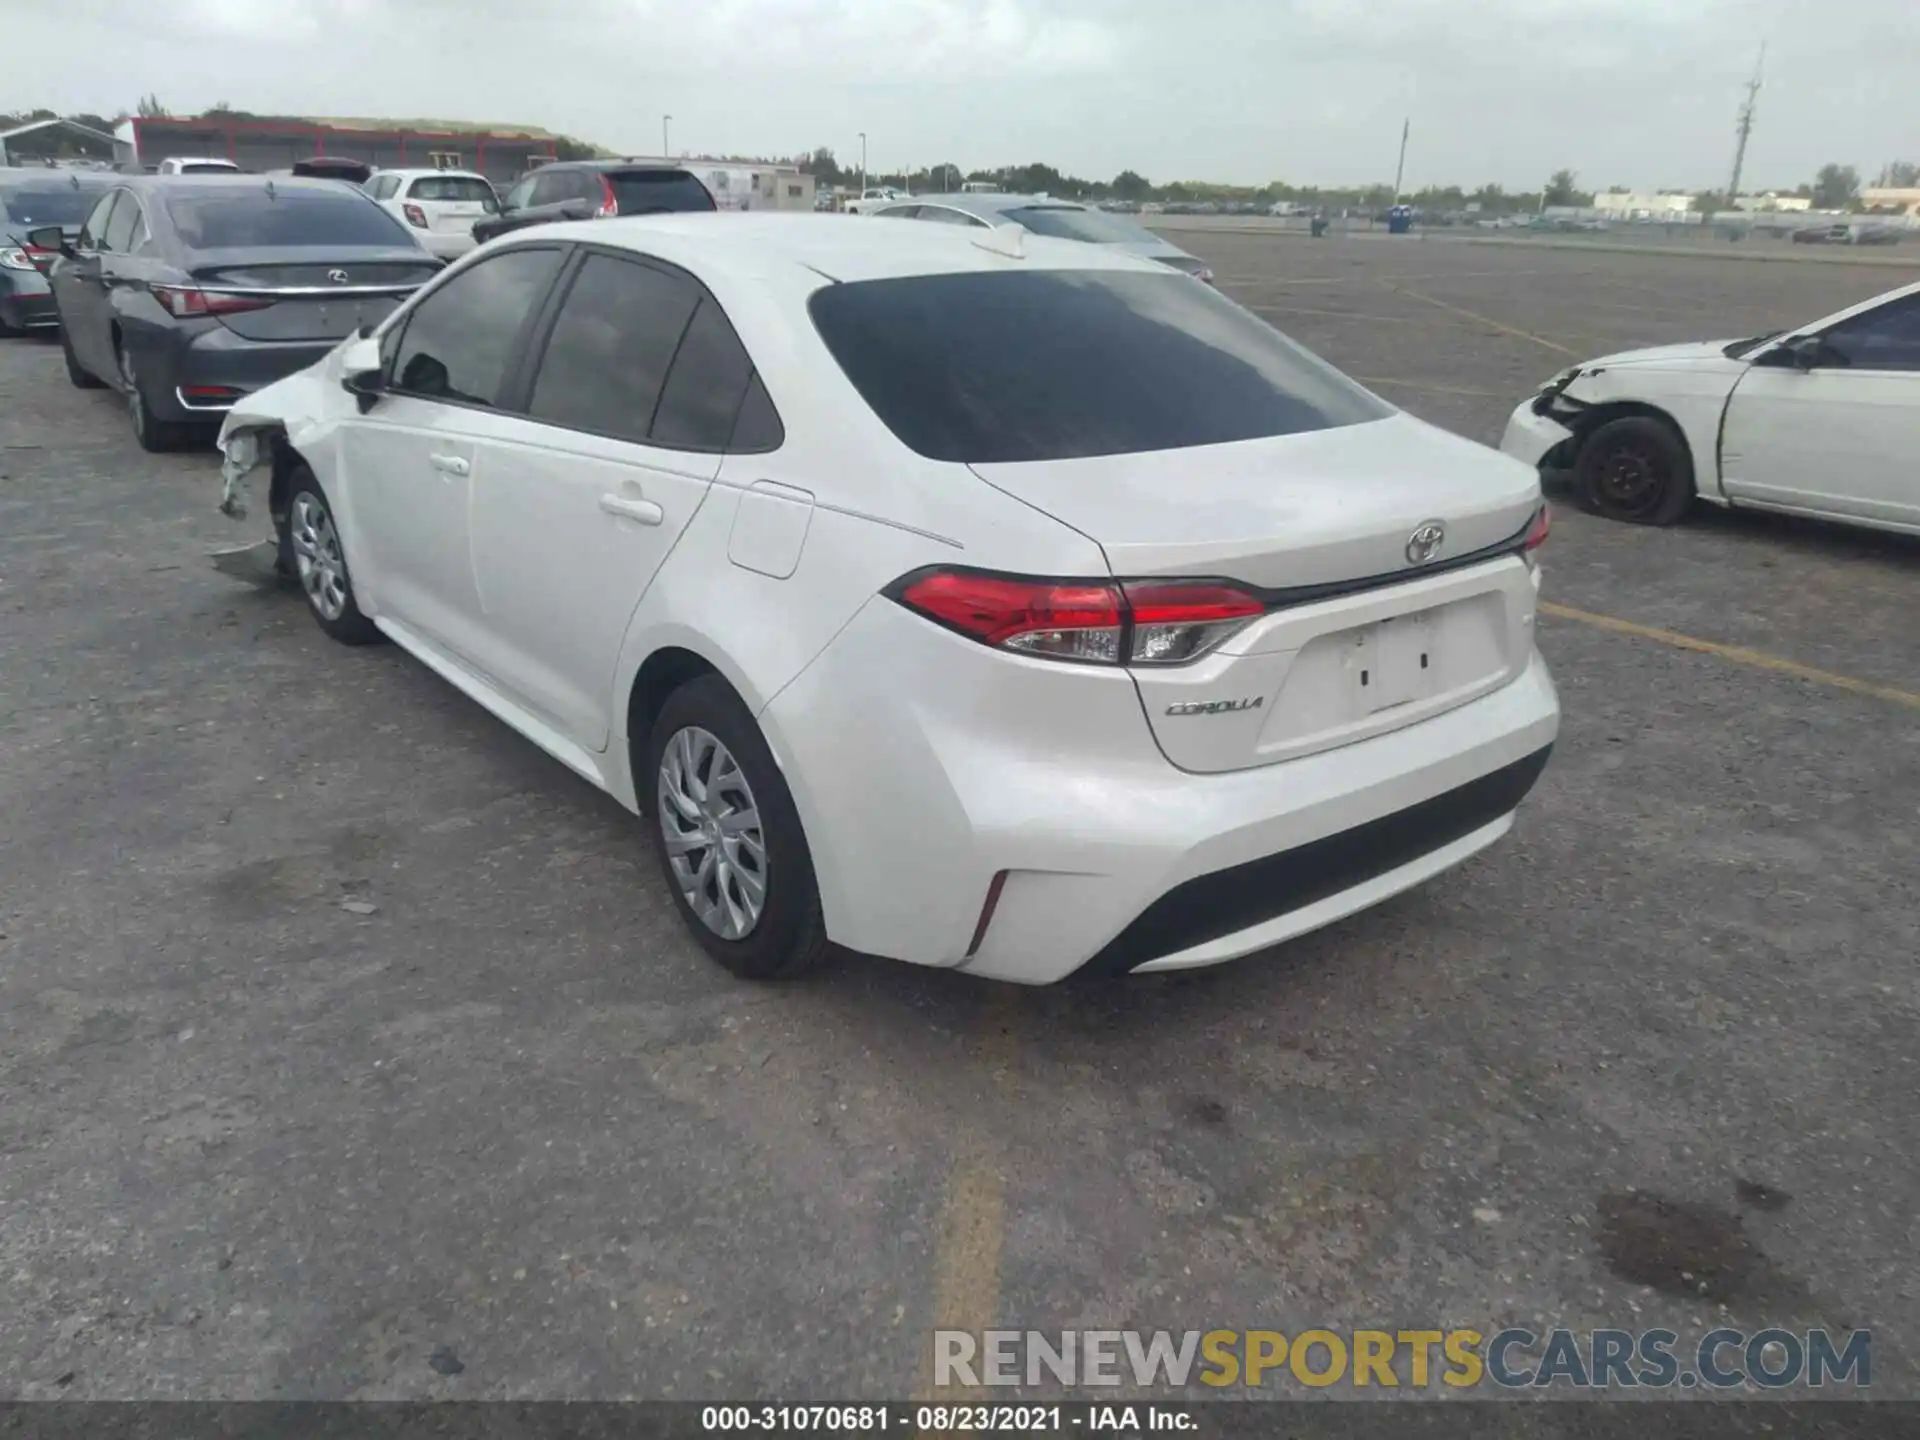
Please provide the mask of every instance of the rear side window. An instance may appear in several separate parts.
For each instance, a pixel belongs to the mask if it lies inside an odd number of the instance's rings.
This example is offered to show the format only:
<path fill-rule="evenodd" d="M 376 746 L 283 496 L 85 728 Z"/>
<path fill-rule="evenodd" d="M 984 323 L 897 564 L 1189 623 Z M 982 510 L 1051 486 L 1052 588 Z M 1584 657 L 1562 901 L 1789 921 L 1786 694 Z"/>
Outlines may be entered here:
<path fill-rule="evenodd" d="M 648 265 L 595 254 L 583 263 L 560 309 L 540 363 L 529 405 L 530 417 L 552 424 L 644 443 L 648 438 L 670 365 L 700 301 L 700 291 L 688 280 Z"/>
<path fill-rule="evenodd" d="M 495 192 L 487 181 L 478 177 L 450 176 L 432 176 L 415 179 L 408 190 L 408 198 L 418 200 L 478 203 L 491 213 L 497 206 Z"/>
<path fill-rule="evenodd" d="M 716 207 L 713 197 L 695 176 L 683 170 L 608 171 L 606 176 L 617 198 L 619 214 L 624 215 L 668 212 L 713 211 Z"/>
<path fill-rule="evenodd" d="M 521 344 L 530 319 L 560 267 L 561 251 L 552 248 L 511 250 L 473 265 L 424 298 L 407 321 L 393 358 L 390 383 L 394 389 L 421 397 L 496 408 L 521 354 Z"/>
<path fill-rule="evenodd" d="M 1829 361 L 1853 368 L 1908 371 L 1920 370 L 1920 296 L 1912 296 L 1883 305 L 1832 327 L 1821 337 L 1829 354 Z"/>
<path fill-rule="evenodd" d="M 650 433 L 651 442 L 662 446 L 707 451 L 722 451 L 728 447 L 753 368 L 748 355 L 717 302 L 706 296 L 699 304 L 674 357 Z"/>
<path fill-rule="evenodd" d="M 1250 313 L 1187 277 L 1168 272 L 1038 271 L 960 273 L 828 285 L 813 294 L 809 310 L 826 346 L 868 404 L 902 442 L 928 458 L 967 463 L 1011 463 L 1166 450 L 1327 429 L 1386 417 L 1392 409 Z"/>
<path fill-rule="evenodd" d="M 281 190 L 270 198 L 264 186 L 258 191 L 221 186 L 218 190 L 169 194 L 164 203 L 175 230 L 186 247 L 196 250 L 263 247 L 413 247 L 413 242 L 398 221 L 363 194 L 351 191 Z"/>

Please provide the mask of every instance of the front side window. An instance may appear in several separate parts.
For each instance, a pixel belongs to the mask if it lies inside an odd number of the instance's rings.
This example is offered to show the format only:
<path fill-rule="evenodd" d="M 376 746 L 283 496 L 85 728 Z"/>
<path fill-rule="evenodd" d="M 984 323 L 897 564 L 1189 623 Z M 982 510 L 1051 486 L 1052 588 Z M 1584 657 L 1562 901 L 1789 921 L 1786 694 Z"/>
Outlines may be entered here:
<path fill-rule="evenodd" d="M 1236 304 L 1174 272 L 1034 270 L 971 272 L 844 283 L 818 289 L 810 301 L 811 318 L 830 352 L 870 407 L 906 446 L 931 459 L 966 463 L 1026 462 L 1175 449 L 1327 429 L 1387 417 L 1393 409 Z"/>
<path fill-rule="evenodd" d="M 423 298 L 409 316 L 393 354 L 389 384 L 394 390 L 420 397 L 493 408 L 498 406 L 518 360 L 528 324 L 560 267 L 562 252 L 555 248 L 514 249 L 471 266 Z"/>
<path fill-rule="evenodd" d="M 1883 305 L 1835 325 L 1822 335 L 1828 363 L 1844 368 L 1911 371 L 1920 370 L 1920 295 L 1913 295 Z"/>
<path fill-rule="evenodd" d="M 111 214 L 122 193 L 117 191 L 108 194 L 97 202 L 88 216 L 78 239 L 78 248 L 84 250 L 99 250 L 103 244 L 103 239 L 109 227 Z"/>
<path fill-rule="evenodd" d="M 129 253 L 133 247 L 136 230 L 142 228 L 143 219 L 138 202 L 128 193 L 116 207 L 108 223 L 102 247 L 116 253 Z"/>
<path fill-rule="evenodd" d="M 702 296 L 691 280 L 645 264 L 595 254 L 583 262 L 562 305 L 539 364 L 528 407 L 530 417 L 558 426 L 644 443 L 649 437 L 669 369 Z"/>

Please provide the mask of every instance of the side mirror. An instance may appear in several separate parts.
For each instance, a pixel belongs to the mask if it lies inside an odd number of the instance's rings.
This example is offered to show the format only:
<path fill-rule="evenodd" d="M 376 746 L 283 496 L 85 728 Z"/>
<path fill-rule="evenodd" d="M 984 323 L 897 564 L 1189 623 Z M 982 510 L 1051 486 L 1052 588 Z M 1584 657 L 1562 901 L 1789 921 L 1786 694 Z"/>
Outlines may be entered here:
<path fill-rule="evenodd" d="M 348 342 L 343 352 L 340 366 L 342 387 L 358 399 L 361 411 L 365 413 L 385 390 L 384 363 L 378 339 L 362 335 Z"/>
<path fill-rule="evenodd" d="M 1827 348 L 1824 341 L 1817 335 L 1800 335 L 1788 340 L 1783 348 L 1792 358 L 1794 366 L 1803 372 L 1810 371 L 1820 365 L 1827 356 Z"/>
<path fill-rule="evenodd" d="M 71 259 L 75 253 L 71 244 L 66 238 L 63 230 L 58 226 L 46 226 L 29 231 L 26 236 L 27 243 L 37 249 L 50 252 L 56 252 Z"/>

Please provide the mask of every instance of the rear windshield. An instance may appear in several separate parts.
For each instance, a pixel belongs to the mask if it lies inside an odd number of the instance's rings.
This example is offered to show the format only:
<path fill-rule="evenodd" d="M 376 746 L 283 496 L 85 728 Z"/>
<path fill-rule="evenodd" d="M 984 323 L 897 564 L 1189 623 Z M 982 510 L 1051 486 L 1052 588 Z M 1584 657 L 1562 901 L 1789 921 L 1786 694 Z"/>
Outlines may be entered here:
<path fill-rule="evenodd" d="M 429 176 L 414 180 L 408 191 L 408 198 L 422 200 L 479 203 L 490 213 L 497 208 L 496 196 L 490 184 L 480 177 L 464 176 Z"/>
<path fill-rule="evenodd" d="M 54 225 L 79 226 L 99 197 L 101 191 L 66 187 L 51 189 L 8 189 L 0 193 L 9 222 L 19 225 L 46 226 Z"/>
<path fill-rule="evenodd" d="M 234 191 L 223 187 L 216 192 L 170 194 L 164 202 L 173 225 L 186 247 L 198 250 L 259 247 L 326 247 L 331 246 L 410 247 L 413 243 L 399 223 L 362 193 L 342 190 L 336 193 L 282 191 L 270 198 L 265 191 Z"/>
<path fill-rule="evenodd" d="M 951 274 L 826 285 L 809 302 L 813 320 L 830 352 L 876 414 L 904 444 L 931 459 L 969 463 L 1010 463 L 1173 449 L 1332 428 L 1386 417 L 1391 408 L 1218 292 L 1180 275 L 1110 271 L 1031 271 Z"/>
<path fill-rule="evenodd" d="M 605 177 L 614 189 L 620 214 L 625 215 L 666 212 L 711 211 L 716 209 L 714 200 L 701 182 L 687 171 L 652 171 L 606 172 Z"/>
<path fill-rule="evenodd" d="M 190 162 L 181 164 L 176 173 L 185 174 L 206 174 L 210 173 L 227 174 L 234 173 L 238 167 L 234 165 L 220 162 L 208 161 L 210 162 Z"/>

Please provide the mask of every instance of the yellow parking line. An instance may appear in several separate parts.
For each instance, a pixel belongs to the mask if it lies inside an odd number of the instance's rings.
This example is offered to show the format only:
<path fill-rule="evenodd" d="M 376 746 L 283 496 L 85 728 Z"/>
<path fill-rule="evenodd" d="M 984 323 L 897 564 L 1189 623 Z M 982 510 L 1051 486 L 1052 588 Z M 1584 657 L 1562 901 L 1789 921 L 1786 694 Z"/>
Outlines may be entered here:
<path fill-rule="evenodd" d="M 1005 1158 L 987 1126 L 993 1116 L 1013 1111 L 1018 1009 L 1010 986 L 994 985 L 986 993 L 979 1057 L 994 1093 L 979 1100 L 979 1118 L 970 1118 L 957 1140 L 936 1240 L 931 1323 L 924 1341 L 919 1399 L 935 1400 L 933 1329 L 959 1330 L 977 1334 L 993 1326 L 999 1309 L 1001 1259 L 1005 1230 Z"/>
<path fill-rule="evenodd" d="M 1705 640 L 1622 619 L 1543 601 L 1537 607 L 1542 613 L 1612 632 L 1654 641 L 1688 651 L 1709 654 L 1733 662 L 1920 710 L 1920 694 L 1819 669 L 1742 647 Z"/>
<path fill-rule="evenodd" d="M 1527 331 L 1476 312 L 1397 285 L 1390 285 L 1394 292 L 1423 302 L 1502 332 L 1531 342 L 1556 353 L 1571 357 L 1577 353 L 1571 348 Z"/>

